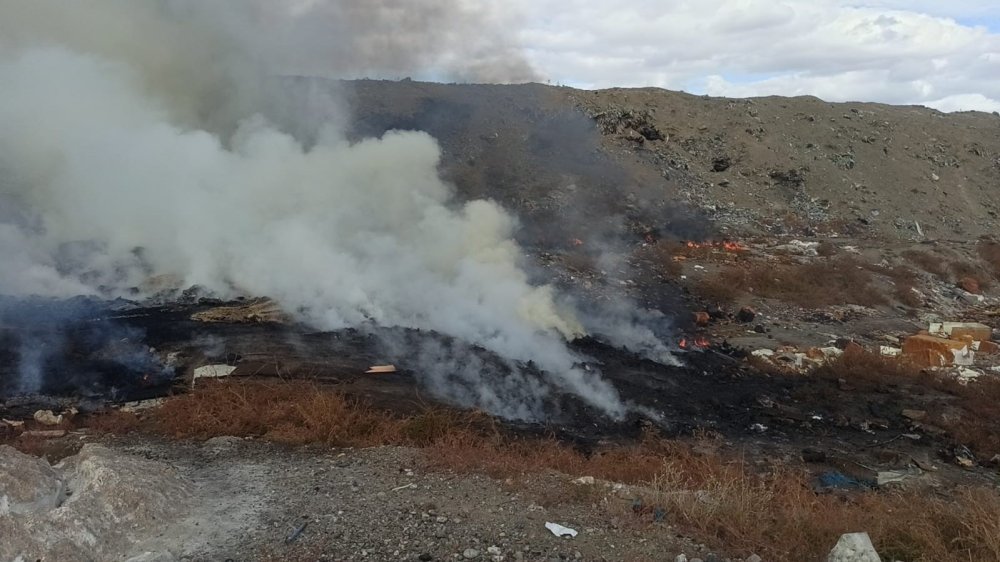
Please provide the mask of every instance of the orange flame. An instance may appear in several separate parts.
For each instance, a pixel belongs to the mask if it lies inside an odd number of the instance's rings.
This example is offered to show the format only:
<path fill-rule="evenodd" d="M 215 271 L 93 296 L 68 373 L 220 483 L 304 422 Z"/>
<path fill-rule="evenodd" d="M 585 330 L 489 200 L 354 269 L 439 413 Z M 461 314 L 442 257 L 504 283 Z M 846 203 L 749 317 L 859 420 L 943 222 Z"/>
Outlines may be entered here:
<path fill-rule="evenodd" d="M 687 349 L 688 347 L 688 343 L 686 338 L 683 338 L 679 341 L 678 346 L 682 349 Z"/>
<path fill-rule="evenodd" d="M 694 342 L 697 347 L 702 348 L 706 348 L 710 347 L 710 343 L 708 339 L 702 336 L 697 337 Z"/>
<path fill-rule="evenodd" d="M 704 248 L 713 249 L 720 249 L 727 252 L 742 252 L 748 250 L 745 246 L 737 242 L 727 240 L 720 242 L 714 242 L 710 241 L 701 243 L 692 241 L 687 241 L 685 244 L 688 249 L 700 249 Z"/>

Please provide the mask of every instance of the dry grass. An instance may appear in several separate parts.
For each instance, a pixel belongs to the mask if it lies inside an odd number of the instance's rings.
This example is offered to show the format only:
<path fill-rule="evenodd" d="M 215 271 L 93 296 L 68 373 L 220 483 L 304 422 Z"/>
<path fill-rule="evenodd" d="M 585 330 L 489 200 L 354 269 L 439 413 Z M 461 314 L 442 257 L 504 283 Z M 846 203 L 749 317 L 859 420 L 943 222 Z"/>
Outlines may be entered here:
<path fill-rule="evenodd" d="M 713 279 L 709 279 L 693 288 L 697 293 L 707 298 L 724 302 L 732 300 L 745 291 L 764 298 L 775 299 L 806 308 L 817 308 L 838 304 L 854 304 L 866 306 L 885 304 L 885 298 L 871 287 L 874 281 L 872 272 L 853 259 L 843 257 L 820 260 L 805 264 L 779 264 L 764 262 L 750 262 L 742 266 L 726 269 Z"/>
<path fill-rule="evenodd" d="M 152 413 L 146 425 L 149 429 L 173 438 L 207 438 L 223 435 L 252 436 L 289 444 L 315 443 L 333 446 L 373 446 L 389 444 L 425 446 L 458 429 L 468 430 L 488 428 L 492 423 L 486 415 L 431 408 L 416 416 L 404 418 L 373 409 L 362 403 L 345 397 L 334 389 L 310 383 L 274 381 L 208 381 L 191 393 L 174 397 Z"/>
<path fill-rule="evenodd" d="M 884 384 L 893 385 L 919 382 L 924 375 L 922 369 L 918 366 L 906 361 L 904 357 L 888 357 L 865 351 L 853 351 L 849 350 L 838 358 L 825 364 L 815 371 L 816 376 L 837 379 L 843 379 L 852 383 L 864 382 L 880 385 Z"/>
<path fill-rule="evenodd" d="M 988 266 L 995 277 L 1000 278 L 1000 243 L 989 240 L 979 242 L 977 250 L 980 257 Z"/>
<path fill-rule="evenodd" d="M 944 280 L 947 280 L 949 269 L 944 258 L 934 253 L 924 251 L 912 250 L 907 250 L 901 254 L 905 259 L 912 263 L 924 271 Z"/>
<path fill-rule="evenodd" d="M 499 478 L 530 480 L 535 474 L 556 472 L 574 477 L 583 475 L 637 486 L 623 499 L 602 486 L 549 485 L 537 500 L 549 505 L 568 503 L 605 506 L 611 515 L 632 517 L 632 528 L 657 532 L 649 512 L 655 507 L 666 508 L 667 520 L 700 541 L 743 555 L 754 552 L 771 561 L 820 560 L 843 532 L 867 530 L 885 559 L 922 561 L 943 560 L 1000 560 L 1000 495 L 993 489 L 958 489 L 945 498 L 919 493 L 875 493 L 846 497 L 813 493 L 806 473 L 784 465 L 759 466 L 718 452 L 718 443 L 705 438 L 695 443 L 669 441 L 650 435 L 634 445 L 609 447 L 585 453 L 553 439 L 511 437 L 482 415 L 433 410 L 407 419 L 379 412 L 321 386 L 283 382 L 212 381 L 186 395 L 174 397 L 139 424 L 141 429 L 174 437 L 255 436 L 283 443 L 320 443 L 334 445 L 416 445 L 424 448 L 429 469 L 483 473 Z M 852 354 L 831 367 L 831 376 L 864 379 L 872 369 L 894 381 L 918 375 L 908 368 L 897 368 L 879 358 Z M 134 429 L 131 419 L 102 420 L 105 427 Z M 641 497 L 644 508 L 632 512 L 631 497 Z"/>
<path fill-rule="evenodd" d="M 879 387 L 897 387 L 899 392 L 905 396 L 904 387 L 936 391 L 953 398 L 942 404 L 928 407 L 928 412 L 933 423 L 945 430 L 958 442 L 969 447 L 980 456 L 988 459 L 1000 453 L 1000 379 L 992 377 L 983 377 L 978 380 L 964 383 L 949 375 L 930 372 L 901 358 L 884 357 L 873 353 L 861 351 L 846 353 L 836 360 L 828 363 L 815 371 L 816 376 L 845 380 L 858 388 L 858 392 L 865 393 Z"/>

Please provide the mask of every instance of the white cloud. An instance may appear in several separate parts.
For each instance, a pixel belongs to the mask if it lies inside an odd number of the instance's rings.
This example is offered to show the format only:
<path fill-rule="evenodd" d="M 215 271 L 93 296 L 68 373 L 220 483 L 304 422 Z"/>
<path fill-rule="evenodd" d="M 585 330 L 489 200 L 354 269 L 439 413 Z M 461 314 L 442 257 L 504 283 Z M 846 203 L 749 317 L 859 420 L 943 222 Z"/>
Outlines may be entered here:
<path fill-rule="evenodd" d="M 905 104 L 926 104 L 945 110 L 992 109 L 1000 104 L 1000 34 L 983 25 L 964 24 L 959 21 L 996 21 L 1000 26 L 1000 6 L 992 2 L 966 0 L 954 2 L 875 0 L 636 0 L 627 3 L 604 0 L 516 0 L 528 24 L 519 37 L 535 66 L 554 82 L 589 88 L 620 86 L 654 86 L 727 96 L 782 95 L 815 95 L 831 101 L 861 100 Z"/>

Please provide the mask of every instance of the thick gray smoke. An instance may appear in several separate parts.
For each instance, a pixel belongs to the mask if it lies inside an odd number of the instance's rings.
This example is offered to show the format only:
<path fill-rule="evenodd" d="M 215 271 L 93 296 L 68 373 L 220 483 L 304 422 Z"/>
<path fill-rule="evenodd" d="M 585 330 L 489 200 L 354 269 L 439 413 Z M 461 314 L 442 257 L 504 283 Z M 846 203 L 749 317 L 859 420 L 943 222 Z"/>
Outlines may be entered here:
<path fill-rule="evenodd" d="M 221 295 L 268 295 L 317 328 L 334 329 L 371 323 L 437 330 L 483 347 L 512 362 L 533 362 L 553 377 L 552 383 L 617 416 L 625 410 L 613 388 L 582 367 L 563 342 L 583 332 L 572 310 L 558 306 L 551 287 L 532 285 L 519 265 L 521 253 L 512 236 L 515 220 L 491 200 L 454 203 L 452 190 L 436 174 L 440 152 L 435 140 L 423 133 L 397 132 L 351 144 L 342 133 L 343 114 L 333 100 L 322 99 L 325 121 L 310 147 L 270 125 L 258 112 L 268 111 L 268 79 L 297 63 L 303 72 L 394 72 L 424 66 L 500 80 L 515 75 L 488 74 L 503 69 L 529 72 L 501 50 L 495 59 L 477 53 L 475 40 L 461 57 L 455 53 L 468 33 L 454 28 L 478 14 L 459 1 L 385 2 L 108 2 L 3 2 L 0 7 L 0 200 L 7 210 L 0 214 L 0 293 L 21 296 L 115 295 L 156 275 L 172 275 L 187 285 L 199 284 Z M 486 382 L 464 399 L 516 417 L 530 417 L 530 408 L 504 402 Z"/>

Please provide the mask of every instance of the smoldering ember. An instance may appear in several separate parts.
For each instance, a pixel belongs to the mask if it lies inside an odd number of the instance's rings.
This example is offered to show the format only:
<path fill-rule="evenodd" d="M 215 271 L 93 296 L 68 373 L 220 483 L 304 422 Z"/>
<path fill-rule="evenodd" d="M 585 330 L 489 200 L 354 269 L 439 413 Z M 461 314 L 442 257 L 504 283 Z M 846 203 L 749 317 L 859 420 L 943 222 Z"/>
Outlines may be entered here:
<path fill-rule="evenodd" d="M 799 97 L 715 98 L 656 88 L 579 89 L 552 85 L 506 11 L 459 2 L 227 2 L 105 0 L 83 4 L 36 2 L 0 6 L 0 560 L 344 560 L 865 561 L 1000 560 L 1000 300 L 999 114 Z"/>

